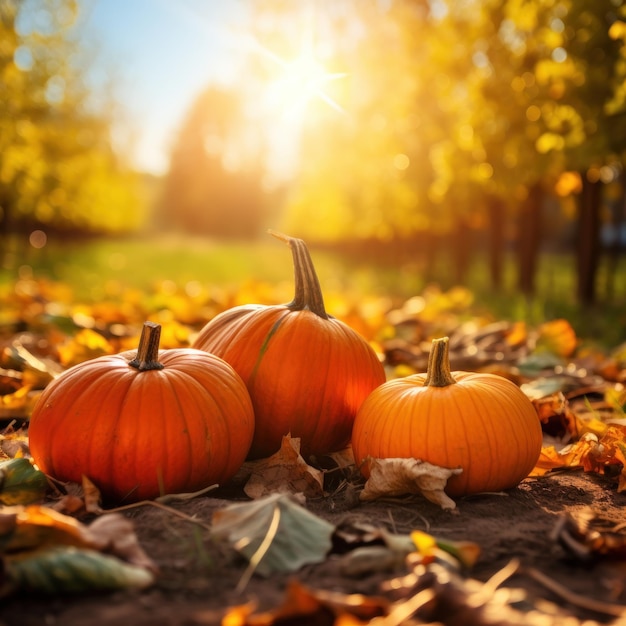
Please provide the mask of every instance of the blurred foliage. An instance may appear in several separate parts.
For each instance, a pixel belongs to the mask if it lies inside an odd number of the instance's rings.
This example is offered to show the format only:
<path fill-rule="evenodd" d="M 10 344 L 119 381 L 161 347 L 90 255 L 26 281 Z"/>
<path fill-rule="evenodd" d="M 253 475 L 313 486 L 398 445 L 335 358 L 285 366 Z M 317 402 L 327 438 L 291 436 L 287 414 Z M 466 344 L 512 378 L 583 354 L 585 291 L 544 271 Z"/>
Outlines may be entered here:
<path fill-rule="evenodd" d="M 323 102 L 315 102 L 301 141 L 302 173 L 290 199 L 285 228 L 313 239 L 373 238 L 386 240 L 424 232 L 449 232 L 460 218 L 466 219 L 472 228 L 485 229 L 488 224 L 487 201 L 494 195 L 503 199 L 503 210 L 518 211 L 535 183 L 558 199 L 580 192 L 581 179 L 611 183 L 622 174 L 626 143 L 625 91 L 626 57 L 624 42 L 626 11 L 621 2 L 585 0 L 518 0 L 474 2 L 398 0 L 382 3 L 337 3 L 333 10 L 311 11 L 310 6 L 273 0 L 255 2 L 258 13 L 256 32 L 266 47 L 290 57 L 300 48 L 299 30 L 284 27 L 290 21 L 297 23 L 305 13 L 316 20 L 313 28 L 322 61 L 330 68 L 342 68 L 350 78 L 328 92 L 347 110 L 343 117 Z M 562 210 L 571 218 L 571 202 L 565 201 Z"/>
<path fill-rule="evenodd" d="M 10 272 L 0 273 L 0 297 L 11 294 L 16 284 L 21 289 L 38 281 L 54 281 L 58 286 L 52 299 L 96 304 L 103 312 L 132 311 L 142 302 L 160 309 L 168 309 L 179 319 L 190 321 L 185 302 L 214 298 L 241 303 L 251 302 L 272 303 L 288 302 L 292 297 L 293 270 L 286 261 L 284 246 L 267 236 L 257 241 L 228 242 L 197 236 L 169 234 L 147 238 L 104 239 L 84 242 L 67 242 L 51 236 L 45 248 L 31 251 L 19 267 L 17 284 Z M 559 254 L 542 254 L 539 261 L 536 296 L 529 297 L 515 291 L 515 260 L 510 254 L 503 258 L 503 286 L 501 290 L 492 289 L 485 254 L 472 259 L 468 266 L 466 287 L 457 292 L 469 294 L 462 317 L 479 316 L 494 320 L 522 321 L 535 326 L 549 319 L 565 317 L 580 336 L 610 347 L 626 341 L 626 312 L 623 303 L 626 292 L 626 259 L 622 259 L 616 275 L 616 291 L 610 292 L 608 265 L 603 263 L 598 280 L 602 302 L 592 309 L 581 309 L 575 298 L 575 270 L 568 256 Z M 444 256 L 438 258 L 430 276 L 417 257 L 356 256 L 317 246 L 311 248 L 319 278 L 325 290 L 328 312 L 341 318 L 362 307 L 378 306 L 370 303 L 380 301 L 387 307 L 396 306 L 405 299 L 425 297 L 429 294 L 460 289 Z M 368 333 L 355 321 L 356 328 L 364 334 Z M 28 307 L 37 314 L 36 302 Z M 208 308 L 205 315 L 212 315 L 216 310 Z"/>
<path fill-rule="evenodd" d="M 116 107 L 110 97 L 96 98 L 86 80 L 89 60 L 74 38 L 74 28 L 78 15 L 78 3 L 74 0 L 4 0 L 0 4 L 0 93 L 5 94 L 0 111 L 0 235 L 40 228 L 73 232 L 119 232 L 135 229 L 143 219 L 137 179 L 113 150 L 111 133 Z M 36 247 L 45 244 L 45 240 L 34 243 Z"/>
<path fill-rule="evenodd" d="M 452 277 L 447 284 L 469 284 L 468 274 L 478 254 L 488 253 L 491 290 L 503 290 L 508 254 L 517 252 L 518 289 L 528 298 L 535 293 L 540 247 L 576 249 L 578 284 L 571 287 L 582 304 L 592 304 L 605 270 L 599 257 L 606 249 L 606 294 L 615 296 L 622 246 L 616 234 L 625 229 L 626 87 L 626 7 L 618 0 L 464 0 L 399 0 L 325 3 L 252 0 L 244 45 L 251 53 L 247 64 L 229 87 L 208 87 L 191 103 L 172 145 L 169 174 L 150 189 L 159 204 L 155 217 L 159 228 L 219 236 L 250 238 L 269 226 L 365 257 L 390 261 L 399 273 L 408 263 L 426 281 L 439 280 L 436 268 L 445 262 Z M 90 57 L 75 38 L 80 0 L 7 0 L 0 4 L 0 89 L 11 96 L 0 110 L 0 235 L 17 231 L 31 235 L 29 251 L 44 247 L 51 234 L 130 231 L 142 224 L 145 186 L 113 150 L 112 134 L 118 111 L 112 97 L 96 93 L 86 80 Z M 270 172 L 272 158 L 289 173 L 282 185 Z M 279 145 L 286 139 L 300 149 L 292 163 Z M 317 64 L 321 77 L 309 78 L 307 64 Z"/>
<path fill-rule="evenodd" d="M 173 226 L 190 233 L 209 233 L 213 235 L 230 237 L 239 236 L 249 237 L 258 234 L 266 209 L 262 183 L 264 174 L 261 157 L 262 140 L 245 121 L 242 96 L 232 89 L 209 87 L 196 98 L 181 125 L 170 156 L 170 165 L 159 207 L 158 219 L 162 226 Z"/>

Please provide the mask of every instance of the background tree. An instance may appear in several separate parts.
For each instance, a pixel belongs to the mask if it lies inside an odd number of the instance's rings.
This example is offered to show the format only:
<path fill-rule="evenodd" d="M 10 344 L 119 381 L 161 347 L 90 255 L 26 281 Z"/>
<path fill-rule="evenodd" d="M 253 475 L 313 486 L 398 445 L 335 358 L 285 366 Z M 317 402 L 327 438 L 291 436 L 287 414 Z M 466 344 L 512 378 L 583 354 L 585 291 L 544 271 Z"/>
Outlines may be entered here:
<path fill-rule="evenodd" d="M 301 145 L 301 170 L 284 213 L 291 232 L 300 232 L 314 240 L 393 241 L 396 252 L 400 241 L 413 242 L 414 253 L 425 258 L 425 270 L 434 265 L 432 252 L 445 243 L 454 280 L 462 281 L 473 252 L 472 243 L 489 239 L 491 276 L 497 288 L 502 282 L 500 266 L 510 243 L 517 248 L 518 289 L 532 296 L 539 253 L 550 236 L 569 243 L 553 225 L 559 206 L 564 211 L 557 221 L 579 219 L 579 300 L 592 301 L 599 248 L 598 221 L 602 183 L 622 168 L 623 136 L 619 106 L 623 106 L 624 57 L 619 2 L 583 0 L 518 0 L 475 2 L 396 0 L 388 3 L 333 3 L 333 10 L 314 11 L 318 48 L 325 51 L 327 65 L 344 70 L 350 77 L 339 100 L 348 115 L 340 116 L 330 109 L 309 118 Z M 287 3 L 268 0 L 258 4 L 264 16 L 257 31 L 262 42 L 286 52 L 285 36 L 280 40 L 285 15 L 303 10 Z M 580 214 L 570 213 L 572 193 L 580 197 Z M 572 174 L 582 185 L 564 184 Z"/>
<path fill-rule="evenodd" d="M 41 228 L 49 232 L 116 232 L 134 229 L 143 218 L 136 177 L 113 150 L 111 138 L 114 111 L 110 100 L 96 98 L 85 80 L 87 71 L 72 29 L 78 14 L 74 0 L 5 0 L 0 5 L 0 93 L 8 94 L 0 108 L 0 230 L 5 252 L 9 247 L 9 235 Z"/>
<path fill-rule="evenodd" d="M 173 146 L 159 211 L 159 220 L 164 224 L 189 232 L 231 237 L 240 236 L 249 237 L 257 234 L 264 220 L 265 204 L 263 189 L 263 173 L 258 156 L 259 145 L 258 138 L 249 136 L 251 126 L 246 119 L 241 98 L 234 91 L 210 86 L 195 100 L 182 124 Z"/>

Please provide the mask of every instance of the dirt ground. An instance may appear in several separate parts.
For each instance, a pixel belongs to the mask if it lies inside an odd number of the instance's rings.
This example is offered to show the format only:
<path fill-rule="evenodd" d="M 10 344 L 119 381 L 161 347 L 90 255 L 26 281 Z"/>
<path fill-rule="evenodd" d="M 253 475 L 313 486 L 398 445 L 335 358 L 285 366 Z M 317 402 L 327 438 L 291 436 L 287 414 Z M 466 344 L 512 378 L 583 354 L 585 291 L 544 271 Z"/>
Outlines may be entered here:
<path fill-rule="evenodd" d="M 309 501 L 306 508 L 336 525 L 361 521 L 402 535 L 419 528 L 439 538 L 477 542 L 481 551 L 477 564 L 460 577 L 461 587 L 467 579 L 486 581 L 517 558 L 521 566 L 501 587 L 524 590 L 527 597 L 515 601 L 513 613 L 501 611 L 463 612 L 455 604 L 454 595 L 441 595 L 440 609 L 412 621 L 397 616 L 382 623 L 389 625 L 427 623 L 450 624 L 564 624 L 571 626 L 598 624 L 626 625 L 626 617 L 585 609 L 588 599 L 613 606 L 626 604 L 626 562 L 622 554 L 620 559 L 601 558 L 584 564 L 574 559 L 552 533 L 564 515 L 579 513 L 590 506 L 607 528 L 626 522 L 626 494 L 617 494 L 615 481 L 603 476 L 571 471 L 526 480 L 507 494 L 486 494 L 457 500 L 457 510 L 448 512 L 420 497 L 360 503 L 352 485 L 326 497 Z M 228 608 L 254 602 L 254 616 L 284 605 L 287 585 L 295 579 L 311 590 L 330 590 L 348 594 L 357 593 L 398 602 L 398 595 L 408 598 L 419 589 L 392 590 L 384 583 L 408 574 L 408 566 L 401 563 L 396 570 L 349 576 L 341 569 L 342 555 L 330 555 L 322 564 L 306 566 L 294 574 L 263 578 L 254 574 L 242 592 L 236 591 L 248 564 L 229 546 L 212 540 L 208 530 L 150 505 L 125 512 L 133 520 L 140 544 L 161 570 L 155 584 L 146 590 L 54 597 L 19 595 L 4 599 L 0 605 L 0 626 L 63 625 L 203 626 L 221 623 Z M 180 511 L 210 524 L 213 511 L 246 497 L 233 486 L 195 499 L 170 505 Z M 333 614 L 321 611 L 307 617 L 274 618 L 255 623 L 330 625 L 336 623 Z M 572 593 L 571 602 L 550 588 L 552 580 Z"/>

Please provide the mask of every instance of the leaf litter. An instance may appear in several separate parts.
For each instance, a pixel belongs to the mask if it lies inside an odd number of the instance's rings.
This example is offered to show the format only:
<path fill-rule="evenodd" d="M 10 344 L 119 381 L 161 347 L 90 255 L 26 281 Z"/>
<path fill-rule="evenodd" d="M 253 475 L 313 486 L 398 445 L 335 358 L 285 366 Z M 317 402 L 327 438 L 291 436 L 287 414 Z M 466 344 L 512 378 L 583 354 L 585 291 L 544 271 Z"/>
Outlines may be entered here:
<path fill-rule="evenodd" d="M 61 621 L 69 626 L 89 623 L 95 610 L 101 623 L 227 624 L 531 624 L 623 624 L 626 620 L 626 560 L 625 556 L 626 464 L 626 346 L 605 350 L 581 342 L 565 320 L 551 320 L 533 329 L 525 324 L 466 315 L 470 293 L 458 288 L 446 292 L 433 288 L 393 309 L 386 298 L 344 307 L 347 321 L 362 332 L 380 354 L 390 378 L 425 370 L 431 338 L 448 334 L 453 368 L 495 372 L 517 382 L 536 406 L 544 431 L 544 449 L 533 475 L 505 494 L 480 494 L 454 501 L 456 516 L 444 506 L 447 496 L 429 499 L 418 489 L 382 492 L 370 501 L 362 497 L 365 485 L 346 452 L 305 463 L 291 439 L 275 459 L 247 465 L 231 484 L 199 494 L 166 495 L 163 502 L 141 503 L 115 513 L 100 510 L 96 486 L 49 484 L 40 506 L 90 529 L 106 518 L 123 519 L 131 526 L 114 533 L 136 545 L 147 560 L 137 565 L 119 546 L 67 545 L 49 528 L 47 546 L 3 550 L 3 590 L 20 576 L 7 573 L 22 554 L 38 555 L 32 571 L 24 567 L 26 586 L 36 579 L 48 595 L 12 593 L 3 599 L 2 625 Z M 149 318 L 161 323 L 171 348 L 190 344 L 210 309 L 212 315 L 236 303 L 232 294 L 213 292 L 207 299 L 129 295 L 122 310 L 114 301 L 76 306 L 67 290 L 34 280 L 3 303 L 0 354 L 0 459 L 28 458 L 27 419 L 39 392 L 72 363 L 134 347 L 142 323 Z M 68 571 L 80 579 L 77 589 L 97 589 L 103 558 L 141 571 L 136 580 L 113 575 L 108 586 L 125 588 L 114 595 L 83 594 L 58 604 L 49 598 L 63 590 L 58 580 L 38 576 L 41 571 Z M 271 510 L 253 532 L 246 525 L 238 544 L 215 532 L 216 520 L 231 507 L 255 506 Z M 281 522 L 297 528 L 302 511 L 310 524 L 332 539 L 309 543 L 312 553 L 301 562 L 284 555 L 298 555 L 310 532 L 282 534 Z M 272 288 L 250 286 L 270 302 Z M 69 553 L 92 551 L 82 561 Z M 285 514 L 276 502 L 291 502 Z M 163 302 L 176 302 L 174 315 Z M 251 553 L 239 550 L 244 543 L 254 548 Z M 82 563 L 83 573 L 76 574 L 75 564 Z"/>

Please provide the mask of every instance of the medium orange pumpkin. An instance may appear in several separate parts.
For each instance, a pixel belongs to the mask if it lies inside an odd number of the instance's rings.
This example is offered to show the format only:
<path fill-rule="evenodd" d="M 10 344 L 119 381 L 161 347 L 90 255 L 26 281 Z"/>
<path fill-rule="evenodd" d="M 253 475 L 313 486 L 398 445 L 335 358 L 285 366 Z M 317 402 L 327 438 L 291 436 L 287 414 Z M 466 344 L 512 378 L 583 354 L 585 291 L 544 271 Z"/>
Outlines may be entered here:
<path fill-rule="evenodd" d="M 444 468 L 462 468 L 462 472 L 448 480 L 446 491 L 450 497 L 488 491 L 497 491 L 514 487 L 529 474 L 539 458 L 542 445 L 542 430 L 538 416 L 532 404 L 518 386 L 503 377 L 486 373 L 450 372 L 448 338 L 433 340 L 427 372 L 389 381 L 373 391 L 358 412 L 353 429 L 352 444 L 354 456 L 364 475 L 368 476 L 367 458 L 416 458 Z"/>
<path fill-rule="evenodd" d="M 222 360 L 203 351 L 184 348 L 159 351 L 160 325 L 145 322 L 138 351 L 96 358 L 72 367 L 46 387 L 33 410 L 28 432 L 31 455 L 41 470 L 59 480 L 80 482 L 84 474 L 94 482 L 107 500 L 131 502 L 170 493 L 189 492 L 229 480 L 243 464 L 251 443 L 254 427 L 254 415 L 248 392 L 242 380 L 230 366 Z"/>
<path fill-rule="evenodd" d="M 300 438 L 302 456 L 326 453 L 340 449 L 348 444 L 356 411 L 370 392 L 385 381 L 384 368 L 372 348 L 364 338 L 344 323 L 326 313 L 320 285 L 309 253 L 304 241 L 270 231 L 289 245 L 292 251 L 295 277 L 295 297 L 291 303 L 283 305 L 247 305 L 235 307 L 219 314 L 203 328 L 192 346 L 218 355 L 232 365 L 246 383 L 254 406 L 256 425 L 250 458 L 268 457 L 279 449 L 284 435 Z"/>

